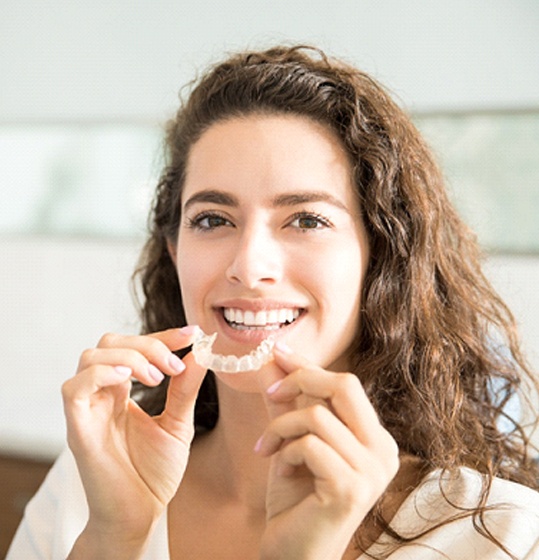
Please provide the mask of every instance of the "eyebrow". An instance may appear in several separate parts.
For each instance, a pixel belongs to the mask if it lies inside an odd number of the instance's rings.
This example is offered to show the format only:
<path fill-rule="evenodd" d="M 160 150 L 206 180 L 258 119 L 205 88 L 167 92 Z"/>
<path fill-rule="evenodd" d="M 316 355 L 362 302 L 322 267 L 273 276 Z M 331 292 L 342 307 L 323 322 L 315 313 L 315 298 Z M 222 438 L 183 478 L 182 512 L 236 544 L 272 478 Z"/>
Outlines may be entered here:
<path fill-rule="evenodd" d="M 271 201 L 272 207 L 285 207 L 317 202 L 325 202 L 348 212 L 350 211 L 343 202 L 329 193 L 322 191 L 297 191 L 299 192 L 285 193 L 277 196 Z M 239 201 L 237 197 L 223 191 L 210 189 L 200 191 L 191 196 L 184 204 L 184 211 L 196 203 L 211 203 L 224 206 L 239 207 Z"/>
<path fill-rule="evenodd" d="M 348 212 L 349 210 L 343 202 L 329 193 L 322 191 L 301 191 L 294 193 L 286 193 L 278 196 L 273 199 L 272 203 L 274 207 L 279 207 L 292 206 L 316 202 L 325 202 L 344 210 Z"/>
<path fill-rule="evenodd" d="M 183 209 L 184 211 L 196 203 L 211 203 L 224 206 L 239 207 L 239 202 L 235 196 L 225 192 L 217 190 L 202 190 L 191 196 L 185 203 Z"/>

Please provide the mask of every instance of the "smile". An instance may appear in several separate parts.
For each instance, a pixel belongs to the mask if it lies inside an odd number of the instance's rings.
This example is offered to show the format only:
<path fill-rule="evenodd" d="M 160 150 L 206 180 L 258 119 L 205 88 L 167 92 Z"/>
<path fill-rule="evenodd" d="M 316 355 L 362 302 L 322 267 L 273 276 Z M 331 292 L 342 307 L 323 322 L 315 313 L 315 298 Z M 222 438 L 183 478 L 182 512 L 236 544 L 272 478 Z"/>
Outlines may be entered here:
<path fill-rule="evenodd" d="M 239 330 L 277 330 L 283 327 L 291 324 L 298 318 L 301 313 L 300 308 L 284 308 L 254 311 L 235 308 L 223 308 L 223 314 L 226 321 L 232 328 Z"/>

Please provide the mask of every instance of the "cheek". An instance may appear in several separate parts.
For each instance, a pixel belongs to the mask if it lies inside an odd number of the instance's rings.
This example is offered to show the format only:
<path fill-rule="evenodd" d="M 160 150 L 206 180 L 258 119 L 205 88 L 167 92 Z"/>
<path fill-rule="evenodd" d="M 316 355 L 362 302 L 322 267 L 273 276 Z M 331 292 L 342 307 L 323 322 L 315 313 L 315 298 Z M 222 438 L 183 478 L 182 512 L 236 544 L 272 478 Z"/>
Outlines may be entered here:
<path fill-rule="evenodd" d="M 355 299 L 360 291 L 366 268 L 366 256 L 361 247 L 354 244 L 334 244 L 328 248 L 317 248 L 304 254 L 302 258 L 296 260 L 297 270 L 302 271 L 306 278 L 310 278 L 318 285 L 320 290 L 326 292 L 333 299 L 346 301 L 350 302 L 350 298 Z"/>
<path fill-rule="evenodd" d="M 192 324 L 197 323 L 195 310 L 194 309 L 194 302 L 197 298 L 195 291 L 196 287 L 194 270 L 192 268 L 178 264 L 178 273 L 181 295 L 185 314 L 188 323 Z"/>
<path fill-rule="evenodd" d="M 179 239 L 177 255 L 177 270 L 185 313 L 189 323 L 199 323 L 203 317 L 205 303 L 215 290 L 219 288 L 223 281 L 228 260 L 226 248 L 216 246 L 212 244 L 197 243 L 190 240 L 183 240 Z"/>
<path fill-rule="evenodd" d="M 347 330 L 357 328 L 357 320 L 361 306 L 362 284 L 362 271 L 352 266 L 349 266 L 339 271 L 335 271 L 333 277 L 328 280 L 332 285 L 331 307 L 333 314 L 333 320 Z"/>
<path fill-rule="evenodd" d="M 342 245 L 334 248 L 325 260 L 318 259 L 317 270 L 310 270 L 310 275 L 316 283 L 321 300 L 321 304 L 327 311 L 327 318 L 331 323 L 332 328 L 338 337 L 353 337 L 358 325 L 358 318 L 360 310 L 366 257 L 359 247 Z"/>
<path fill-rule="evenodd" d="M 208 277 L 208 259 L 195 255 L 189 246 L 183 246 L 179 243 L 177 255 L 177 269 L 183 304 L 187 319 L 189 323 L 198 323 L 198 315 L 196 307 L 196 302 L 202 302 L 205 288 L 205 283 Z"/>

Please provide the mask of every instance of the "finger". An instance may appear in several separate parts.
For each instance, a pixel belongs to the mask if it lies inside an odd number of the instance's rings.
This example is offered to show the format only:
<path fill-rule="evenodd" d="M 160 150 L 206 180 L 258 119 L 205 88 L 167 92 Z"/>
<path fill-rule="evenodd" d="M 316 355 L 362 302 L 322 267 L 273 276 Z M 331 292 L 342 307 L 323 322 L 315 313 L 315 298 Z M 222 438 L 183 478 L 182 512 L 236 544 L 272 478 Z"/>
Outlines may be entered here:
<path fill-rule="evenodd" d="M 272 421 L 257 444 L 257 452 L 263 456 L 269 456 L 275 453 L 289 440 L 297 439 L 309 434 L 313 434 L 333 448 L 352 468 L 360 468 L 359 453 L 361 444 L 348 427 L 343 424 L 332 412 L 322 405 L 316 405 L 280 416 Z"/>
<path fill-rule="evenodd" d="M 131 369 L 124 367 L 116 367 L 104 365 L 95 365 L 82 372 L 64 383 L 62 387 L 62 395 L 67 427 L 68 443 L 72 449 L 92 439 L 100 432 L 97 428 L 96 424 L 103 421 L 124 411 L 129 399 Z"/>
<path fill-rule="evenodd" d="M 164 410 L 158 420 L 160 425 L 168 432 L 176 437 L 185 441 L 186 437 L 191 437 L 193 430 L 193 421 L 195 405 L 199 390 L 207 370 L 196 363 L 192 353 L 188 353 L 184 358 L 186 369 L 183 375 L 171 378 L 168 389 L 166 402 Z"/>
<path fill-rule="evenodd" d="M 148 335 L 139 336 L 123 335 L 112 333 L 108 333 L 101 338 L 98 344 L 98 348 L 122 348 L 135 350 L 142 354 L 148 361 L 154 365 L 161 371 L 169 375 L 175 375 L 182 372 L 185 368 L 180 358 L 173 353 L 172 351 L 187 347 L 192 341 L 195 329 L 191 326 L 182 328 L 172 329 Z"/>
<path fill-rule="evenodd" d="M 348 511 L 359 507 L 363 510 L 368 510 L 388 485 L 393 476 L 387 476 L 380 464 L 367 450 L 363 449 L 362 462 L 364 466 L 360 471 L 354 469 L 330 446 L 312 434 L 310 434 L 292 442 L 281 450 L 278 455 L 277 474 L 284 476 L 293 476 L 299 467 L 305 466 L 314 478 L 315 491 L 319 504 L 326 506 L 338 506 L 343 507 Z"/>
<path fill-rule="evenodd" d="M 143 339 L 148 338 L 158 340 L 165 345 L 171 350 L 178 350 L 188 346 L 192 341 L 197 328 L 195 325 L 189 325 L 184 327 L 168 329 L 144 335 L 124 335 L 116 333 L 106 333 L 100 340 L 99 345 L 107 346 L 122 346 L 125 341 L 128 345 L 131 341 L 135 342 L 139 339 Z"/>
<path fill-rule="evenodd" d="M 318 489 L 321 481 L 332 481 L 340 478 L 354 476 L 354 471 L 350 467 L 333 448 L 312 434 L 309 434 L 291 442 L 280 451 L 277 457 L 277 474 L 284 476 L 289 476 L 293 475 L 298 467 L 306 467 L 313 477 L 318 480 L 315 483 Z"/>
<path fill-rule="evenodd" d="M 162 331 L 149 334 L 149 337 L 157 339 L 167 346 L 170 350 L 174 351 L 182 349 L 192 344 L 194 336 L 197 330 L 197 326 L 193 325 L 189 325 L 179 328 L 173 328 Z"/>
<path fill-rule="evenodd" d="M 299 395 L 303 394 L 313 398 L 323 399 L 330 405 L 332 410 L 351 430 L 363 443 L 374 443 L 381 427 L 377 414 L 364 391 L 362 386 L 357 376 L 347 373 L 333 373 L 311 365 L 303 365 L 298 368 L 298 364 L 308 364 L 305 359 L 291 353 L 286 353 L 276 349 L 275 354 L 275 361 L 283 370 L 293 372 L 268 389 L 269 399 L 276 402 L 286 402 L 297 399 Z"/>
<path fill-rule="evenodd" d="M 270 419 L 276 418 L 281 415 L 294 410 L 296 407 L 293 402 L 278 402 L 280 401 L 270 399 L 268 391 L 274 386 L 282 381 L 286 375 L 286 373 L 275 361 L 271 361 L 262 368 L 257 377 L 261 393 Z"/>
<path fill-rule="evenodd" d="M 299 369 L 304 368 L 314 367 L 314 364 L 304 357 L 292 351 L 287 344 L 281 341 L 277 341 L 273 350 L 274 359 L 277 365 L 287 374 L 289 374 Z"/>
<path fill-rule="evenodd" d="M 65 402 L 84 402 L 100 391 L 105 388 L 127 383 L 132 373 L 130 368 L 122 366 L 115 367 L 110 365 L 97 364 L 87 369 L 65 382 L 62 387 L 62 396 Z"/>
<path fill-rule="evenodd" d="M 163 381 L 164 377 L 163 373 L 144 356 L 139 351 L 127 348 L 94 348 L 83 351 L 79 361 L 78 372 L 83 371 L 91 367 L 99 364 L 119 367 L 126 367 L 130 369 L 134 378 L 149 386 L 154 386 Z M 182 367 L 185 367 L 182 361 Z"/>
<path fill-rule="evenodd" d="M 317 372 L 321 374 L 333 375 L 312 363 L 305 358 L 295 353 L 282 343 L 278 342 L 275 346 L 274 351 L 274 364 L 284 373 L 280 377 L 274 384 L 267 388 L 267 392 L 270 396 L 276 393 L 276 397 L 273 400 L 283 401 L 288 399 L 291 400 L 297 398 L 301 393 L 308 395 L 297 384 L 291 383 L 285 383 L 282 388 L 281 385 L 285 378 L 302 371 L 313 372 L 306 375 L 313 375 Z M 312 394 L 312 398 L 322 398 L 321 396 Z"/>

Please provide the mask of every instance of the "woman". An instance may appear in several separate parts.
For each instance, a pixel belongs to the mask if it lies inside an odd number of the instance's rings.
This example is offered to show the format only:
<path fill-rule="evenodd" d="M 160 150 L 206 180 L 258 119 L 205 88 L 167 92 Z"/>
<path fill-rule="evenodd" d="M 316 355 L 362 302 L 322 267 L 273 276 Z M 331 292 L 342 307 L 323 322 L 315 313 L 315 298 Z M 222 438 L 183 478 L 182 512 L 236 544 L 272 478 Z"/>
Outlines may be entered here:
<path fill-rule="evenodd" d="M 499 427 L 522 380 L 534 385 L 518 350 L 512 316 L 481 274 L 477 245 L 448 202 L 438 170 L 415 127 L 378 84 L 356 69 L 306 48 L 275 48 L 264 52 L 239 54 L 212 68 L 199 82 L 168 128 L 166 168 L 157 189 L 151 232 L 139 271 L 144 295 L 142 336 L 104 335 L 97 348 L 83 352 L 76 376 L 65 383 L 63 390 L 71 454 L 65 453 L 30 506 L 12 547 L 11 557 L 289 559 L 424 558 L 537 558 L 539 553 L 539 500 L 537 476 L 524 430 L 514 418 L 509 431 Z M 213 353 L 241 357 L 269 339 L 274 345 L 270 360 L 254 372 L 206 372 L 189 350 L 199 334 L 194 325 L 216 336 Z M 135 402 L 130 398 L 131 378 L 137 380 Z"/>

